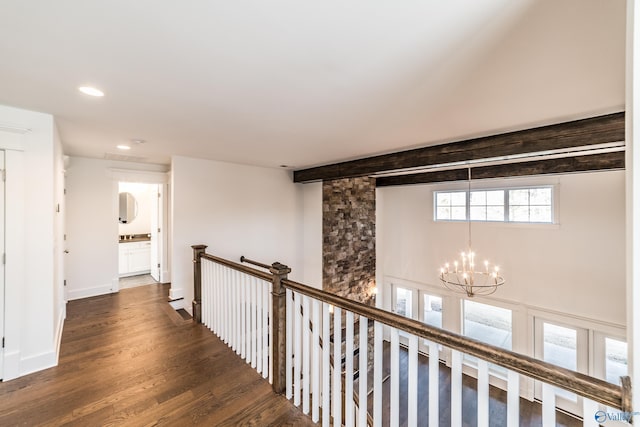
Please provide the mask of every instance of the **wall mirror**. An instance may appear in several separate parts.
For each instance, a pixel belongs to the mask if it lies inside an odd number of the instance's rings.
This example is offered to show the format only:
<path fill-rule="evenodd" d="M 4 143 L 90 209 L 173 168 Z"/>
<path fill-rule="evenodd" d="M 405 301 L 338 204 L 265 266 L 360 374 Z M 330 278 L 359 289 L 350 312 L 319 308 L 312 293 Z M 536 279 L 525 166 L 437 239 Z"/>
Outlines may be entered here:
<path fill-rule="evenodd" d="M 132 222 L 136 218 L 137 214 L 137 201 L 131 193 L 127 192 L 120 192 L 119 195 L 119 223 L 123 224 L 127 224 Z"/>

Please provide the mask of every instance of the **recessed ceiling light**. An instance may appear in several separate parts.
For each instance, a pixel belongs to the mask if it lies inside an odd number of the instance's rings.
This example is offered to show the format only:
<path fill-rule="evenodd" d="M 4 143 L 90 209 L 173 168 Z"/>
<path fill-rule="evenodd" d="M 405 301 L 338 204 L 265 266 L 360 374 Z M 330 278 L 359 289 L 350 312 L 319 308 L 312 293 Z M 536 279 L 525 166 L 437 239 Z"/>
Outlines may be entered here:
<path fill-rule="evenodd" d="M 78 88 L 79 91 L 87 95 L 96 97 L 100 97 L 104 96 L 104 92 L 96 88 L 88 86 L 83 86 Z"/>
<path fill-rule="evenodd" d="M 117 148 L 121 150 L 130 150 L 131 148 L 130 146 L 126 145 L 117 145 Z"/>
<path fill-rule="evenodd" d="M 131 139 L 131 142 L 135 144 L 142 144 L 146 142 L 144 139 Z"/>

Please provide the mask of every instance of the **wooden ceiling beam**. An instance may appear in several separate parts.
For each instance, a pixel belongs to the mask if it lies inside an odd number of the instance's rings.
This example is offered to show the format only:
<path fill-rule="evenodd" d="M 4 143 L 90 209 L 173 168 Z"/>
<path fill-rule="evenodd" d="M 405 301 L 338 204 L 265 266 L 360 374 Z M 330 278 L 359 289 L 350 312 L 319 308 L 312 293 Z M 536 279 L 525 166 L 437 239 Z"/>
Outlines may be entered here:
<path fill-rule="evenodd" d="M 625 137 L 625 112 L 620 112 L 606 115 L 478 138 L 398 152 L 294 171 L 293 178 L 294 182 L 305 182 L 363 176 L 390 171 L 431 166 L 435 165 L 527 154 L 623 141 Z"/>
<path fill-rule="evenodd" d="M 558 174 L 593 171 L 624 169 L 625 165 L 625 151 L 567 157 L 487 166 L 471 167 L 471 179 L 484 179 Z M 455 169 L 440 171 L 382 177 L 376 178 L 376 186 L 381 187 L 432 183 L 456 181 L 466 181 L 468 177 L 468 168 Z"/>

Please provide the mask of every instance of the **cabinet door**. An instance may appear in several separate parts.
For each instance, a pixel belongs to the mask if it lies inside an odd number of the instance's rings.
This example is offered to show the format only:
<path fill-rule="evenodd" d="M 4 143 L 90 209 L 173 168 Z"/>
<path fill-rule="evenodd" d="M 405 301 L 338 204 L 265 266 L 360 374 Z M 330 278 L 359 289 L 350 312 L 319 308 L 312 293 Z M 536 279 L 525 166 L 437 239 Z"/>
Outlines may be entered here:
<path fill-rule="evenodd" d="M 128 249 L 127 244 L 120 243 L 119 246 L 119 273 L 120 275 L 127 274 L 129 271 L 128 253 Z"/>
<path fill-rule="evenodd" d="M 129 256 L 129 272 L 148 272 L 150 269 L 150 242 L 141 242 L 139 246 L 133 247 L 130 249 Z"/>

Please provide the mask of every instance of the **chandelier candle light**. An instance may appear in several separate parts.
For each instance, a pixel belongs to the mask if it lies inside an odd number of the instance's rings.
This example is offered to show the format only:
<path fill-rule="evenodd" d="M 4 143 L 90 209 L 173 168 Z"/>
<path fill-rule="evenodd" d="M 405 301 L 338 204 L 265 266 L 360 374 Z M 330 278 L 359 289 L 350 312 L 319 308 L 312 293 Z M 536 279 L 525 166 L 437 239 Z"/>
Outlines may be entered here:
<path fill-rule="evenodd" d="M 440 270 L 439 278 L 444 286 L 453 291 L 466 293 L 469 298 L 475 295 L 489 295 L 494 293 L 498 287 L 505 283 L 504 279 L 500 274 L 499 266 L 490 266 L 489 261 L 484 261 L 484 268 L 476 269 L 476 255 L 471 248 L 471 224 L 470 213 L 467 214 L 468 224 L 468 247 L 467 252 L 461 252 L 461 262 L 454 261 L 453 268 L 448 262 Z M 468 171 L 468 197 L 467 199 L 470 203 L 471 193 L 471 169 L 469 166 Z"/>

